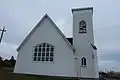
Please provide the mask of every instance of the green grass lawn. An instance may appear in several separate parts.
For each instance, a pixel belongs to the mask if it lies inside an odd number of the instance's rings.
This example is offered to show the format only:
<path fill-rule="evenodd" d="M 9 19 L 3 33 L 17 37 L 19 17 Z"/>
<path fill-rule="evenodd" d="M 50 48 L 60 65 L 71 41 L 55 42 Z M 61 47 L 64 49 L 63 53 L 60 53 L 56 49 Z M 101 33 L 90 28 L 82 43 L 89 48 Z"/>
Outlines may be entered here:
<path fill-rule="evenodd" d="M 31 75 L 17 74 L 12 74 L 13 76 L 12 75 L 12 80 L 75 80 L 75 78 L 61 77 L 57 77 L 45 76 Z"/>
<path fill-rule="evenodd" d="M 44 76 L 34 75 L 22 74 L 18 74 L 12 73 L 13 71 L 14 70 L 10 68 L 6 68 L 4 69 L 0 69 L 0 80 L 77 80 L 75 78 L 63 77 L 58 77 Z"/>

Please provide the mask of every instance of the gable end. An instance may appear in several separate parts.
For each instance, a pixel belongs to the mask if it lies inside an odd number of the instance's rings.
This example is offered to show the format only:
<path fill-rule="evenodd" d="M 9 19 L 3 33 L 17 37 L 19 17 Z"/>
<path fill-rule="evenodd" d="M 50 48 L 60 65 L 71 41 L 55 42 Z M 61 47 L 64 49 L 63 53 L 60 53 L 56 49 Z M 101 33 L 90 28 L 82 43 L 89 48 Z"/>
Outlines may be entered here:
<path fill-rule="evenodd" d="M 46 18 L 50 20 L 50 21 L 55 27 L 60 34 L 69 46 L 73 51 L 74 49 L 74 48 L 69 42 L 64 35 L 57 26 L 46 13 L 43 17 L 38 23 L 27 36 L 20 45 L 17 49 L 18 52 L 21 48 L 29 38 L 37 29 L 39 26 Z"/>

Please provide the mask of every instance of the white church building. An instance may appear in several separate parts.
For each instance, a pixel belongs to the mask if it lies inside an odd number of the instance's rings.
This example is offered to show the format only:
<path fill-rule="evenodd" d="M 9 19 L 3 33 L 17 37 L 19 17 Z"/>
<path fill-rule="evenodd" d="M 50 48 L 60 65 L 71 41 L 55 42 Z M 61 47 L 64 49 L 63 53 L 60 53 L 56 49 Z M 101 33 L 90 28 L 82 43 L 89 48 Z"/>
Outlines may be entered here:
<path fill-rule="evenodd" d="M 66 38 L 64 34 L 62 33 L 58 27 L 46 13 L 43 17 L 28 35 L 23 41 L 17 49 L 18 53 L 15 67 L 14 72 L 14 73 L 27 74 L 36 75 L 53 76 L 70 77 L 74 77 L 81 80 L 98 80 L 99 76 L 98 71 L 97 49 L 94 44 L 93 27 L 93 8 L 91 7 L 87 7 L 89 8 L 82 8 L 72 9 L 73 19 L 73 37 L 71 38 Z"/>

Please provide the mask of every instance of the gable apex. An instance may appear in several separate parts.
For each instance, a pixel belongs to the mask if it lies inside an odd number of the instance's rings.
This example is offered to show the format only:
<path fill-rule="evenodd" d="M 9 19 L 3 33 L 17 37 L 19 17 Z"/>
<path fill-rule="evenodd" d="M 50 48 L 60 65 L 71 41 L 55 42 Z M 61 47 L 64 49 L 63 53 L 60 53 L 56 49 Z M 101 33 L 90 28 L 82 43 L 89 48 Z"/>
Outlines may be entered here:
<path fill-rule="evenodd" d="M 48 17 L 48 16 L 47 12 L 44 16 L 44 17 Z"/>
<path fill-rule="evenodd" d="M 27 36 L 22 42 L 17 49 L 18 52 L 21 48 L 29 38 L 37 29 L 42 22 L 46 19 L 48 19 L 50 21 L 53 26 L 55 26 L 56 30 L 57 28 L 58 33 L 60 33 L 60 35 L 61 35 L 68 45 L 68 46 L 72 47 L 70 48 L 74 50 L 73 46 L 71 45 L 64 35 L 57 26 L 48 15 L 47 12 L 38 23 Z"/>

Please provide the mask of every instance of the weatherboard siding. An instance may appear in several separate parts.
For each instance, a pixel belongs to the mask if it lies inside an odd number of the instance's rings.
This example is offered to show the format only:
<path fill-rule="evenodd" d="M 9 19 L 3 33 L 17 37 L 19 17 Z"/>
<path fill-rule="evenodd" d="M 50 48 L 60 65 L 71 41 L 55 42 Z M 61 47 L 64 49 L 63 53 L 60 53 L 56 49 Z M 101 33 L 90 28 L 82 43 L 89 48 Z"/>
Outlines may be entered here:
<path fill-rule="evenodd" d="M 75 65 L 78 66 L 77 72 L 78 72 L 80 77 L 91 78 L 96 78 L 100 77 L 96 74 L 98 74 L 98 69 L 97 71 L 98 67 L 98 62 L 94 62 L 97 61 L 97 58 L 95 58 L 93 59 L 92 57 L 94 53 L 94 49 L 92 47 L 90 43 L 94 44 L 93 28 L 93 21 L 92 23 L 93 19 L 92 21 L 93 15 L 93 8 L 87 8 L 85 9 L 73 9 L 73 45 L 76 51 L 77 52 L 75 52 L 80 61 Z M 86 27 L 87 33 L 79 33 L 79 30 L 80 26 L 79 28 L 80 24 L 79 26 L 80 21 L 82 21 L 83 19 L 86 23 Z M 80 66 L 81 64 L 81 58 L 84 57 L 85 57 L 87 62 L 85 63 L 87 63 L 86 67 Z M 95 55 L 97 54 L 96 52 Z"/>
<path fill-rule="evenodd" d="M 16 65 L 14 71 L 16 73 L 25 73 L 29 74 L 46 75 L 59 76 L 63 76 L 76 77 L 75 67 L 74 62 L 74 55 L 73 51 L 66 42 L 60 34 L 56 29 L 54 25 L 49 21 L 50 20 L 46 18 L 39 26 L 37 29 L 29 38 L 21 48 L 18 53 Z M 32 58 L 34 46 L 38 44 L 42 43 L 44 42 L 49 43 L 53 45 L 54 47 L 55 45 L 54 58 L 54 62 L 34 62 Z"/>

